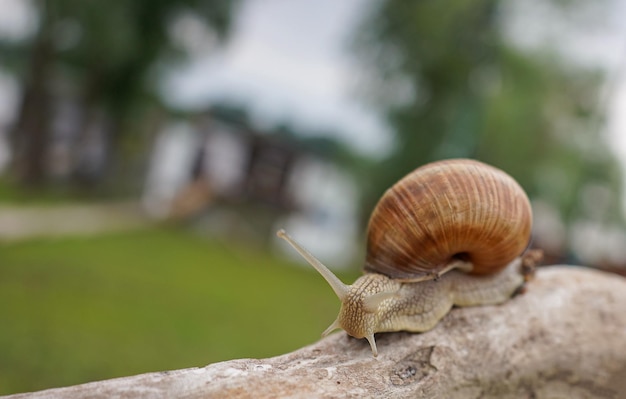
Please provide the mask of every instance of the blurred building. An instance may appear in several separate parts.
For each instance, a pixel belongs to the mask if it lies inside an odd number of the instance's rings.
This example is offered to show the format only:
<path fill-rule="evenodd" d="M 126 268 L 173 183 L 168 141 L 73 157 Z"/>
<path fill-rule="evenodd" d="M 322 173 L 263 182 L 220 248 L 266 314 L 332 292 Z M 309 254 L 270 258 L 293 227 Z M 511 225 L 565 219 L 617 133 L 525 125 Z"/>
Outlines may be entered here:
<path fill-rule="evenodd" d="M 169 123 L 158 135 L 150 164 L 144 196 L 144 203 L 150 215 L 159 219 L 191 222 L 201 228 L 240 239 L 259 239 L 267 243 L 274 243 L 275 231 L 282 227 L 287 229 L 317 255 L 336 265 L 346 264 L 352 260 L 355 249 L 357 222 L 357 192 L 351 179 L 325 155 L 295 140 L 288 140 L 275 134 L 261 132 L 244 125 L 225 121 L 209 113 L 188 120 Z"/>

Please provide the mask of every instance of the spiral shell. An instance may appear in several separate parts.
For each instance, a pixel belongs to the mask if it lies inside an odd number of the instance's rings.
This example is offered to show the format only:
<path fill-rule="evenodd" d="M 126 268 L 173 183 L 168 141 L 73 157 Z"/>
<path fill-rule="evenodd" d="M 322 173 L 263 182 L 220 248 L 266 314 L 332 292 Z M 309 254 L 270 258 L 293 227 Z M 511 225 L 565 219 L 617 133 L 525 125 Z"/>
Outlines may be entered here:
<path fill-rule="evenodd" d="M 396 279 L 410 281 L 441 272 L 452 260 L 459 258 L 473 263 L 472 274 L 488 274 L 497 272 L 522 253 L 529 245 L 532 222 L 532 212 L 529 200 L 523 189 L 511 176 L 496 168 L 474 160 L 464 159 L 456 159 L 435 162 L 423 166 L 413 171 L 387 190 L 374 209 L 368 225 L 365 271 L 380 273 Z"/>

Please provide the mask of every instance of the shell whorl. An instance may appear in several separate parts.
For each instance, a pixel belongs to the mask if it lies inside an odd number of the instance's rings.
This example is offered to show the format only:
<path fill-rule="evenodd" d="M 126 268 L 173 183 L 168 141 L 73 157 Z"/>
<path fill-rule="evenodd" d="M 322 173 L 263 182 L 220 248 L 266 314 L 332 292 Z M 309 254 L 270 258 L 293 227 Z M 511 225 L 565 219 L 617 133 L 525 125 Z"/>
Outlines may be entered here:
<path fill-rule="evenodd" d="M 460 258 L 473 264 L 472 274 L 489 274 L 500 270 L 526 249 L 530 241 L 532 214 L 530 203 L 525 192 L 511 176 L 496 168 L 474 160 L 464 159 L 455 159 L 430 163 L 416 169 L 387 190 L 374 209 L 368 225 L 365 271 L 384 274 L 390 277 L 407 281 L 416 280 L 442 271 L 453 259 Z"/>

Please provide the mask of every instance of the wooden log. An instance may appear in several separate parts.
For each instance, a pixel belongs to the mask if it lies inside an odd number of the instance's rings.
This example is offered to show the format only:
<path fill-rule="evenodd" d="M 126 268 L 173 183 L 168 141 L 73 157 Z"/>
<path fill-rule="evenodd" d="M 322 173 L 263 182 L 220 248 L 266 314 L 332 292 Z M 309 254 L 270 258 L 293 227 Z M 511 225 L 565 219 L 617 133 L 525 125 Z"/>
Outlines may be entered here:
<path fill-rule="evenodd" d="M 343 332 L 336 333 L 311 345 L 288 354 L 267 359 L 241 359 L 212 364 L 205 367 L 145 374 L 37 392 L 7 396 L 13 399 L 58 398 L 260 398 L 269 397 L 312 398 L 353 398 L 374 397 L 413 398 L 604 398 L 617 399 L 626 397 L 626 278 L 579 267 L 561 266 L 540 269 L 526 292 L 503 305 L 453 309 L 435 329 L 422 334 L 390 333 L 377 335 L 379 357 L 373 358 L 367 341 L 350 338 Z"/>

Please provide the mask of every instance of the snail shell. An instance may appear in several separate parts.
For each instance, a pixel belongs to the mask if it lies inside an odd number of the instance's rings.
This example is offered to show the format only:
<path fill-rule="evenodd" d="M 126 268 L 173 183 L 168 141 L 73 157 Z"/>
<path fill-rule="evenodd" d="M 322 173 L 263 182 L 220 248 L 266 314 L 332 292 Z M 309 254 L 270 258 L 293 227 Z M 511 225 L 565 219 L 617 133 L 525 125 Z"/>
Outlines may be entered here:
<path fill-rule="evenodd" d="M 530 241 L 532 214 L 530 203 L 524 191 L 512 177 L 496 168 L 474 160 L 456 159 L 430 163 L 416 169 L 387 190 L 374 209 L 368 225 L 365 271 L 379 273 L 404 281 L 416 281 L 427 275 L 440 274 L 454 259 L 462 259 L 473 264 L 472 274 L 488 274 L 498 272 L 526 249 Z"/>

